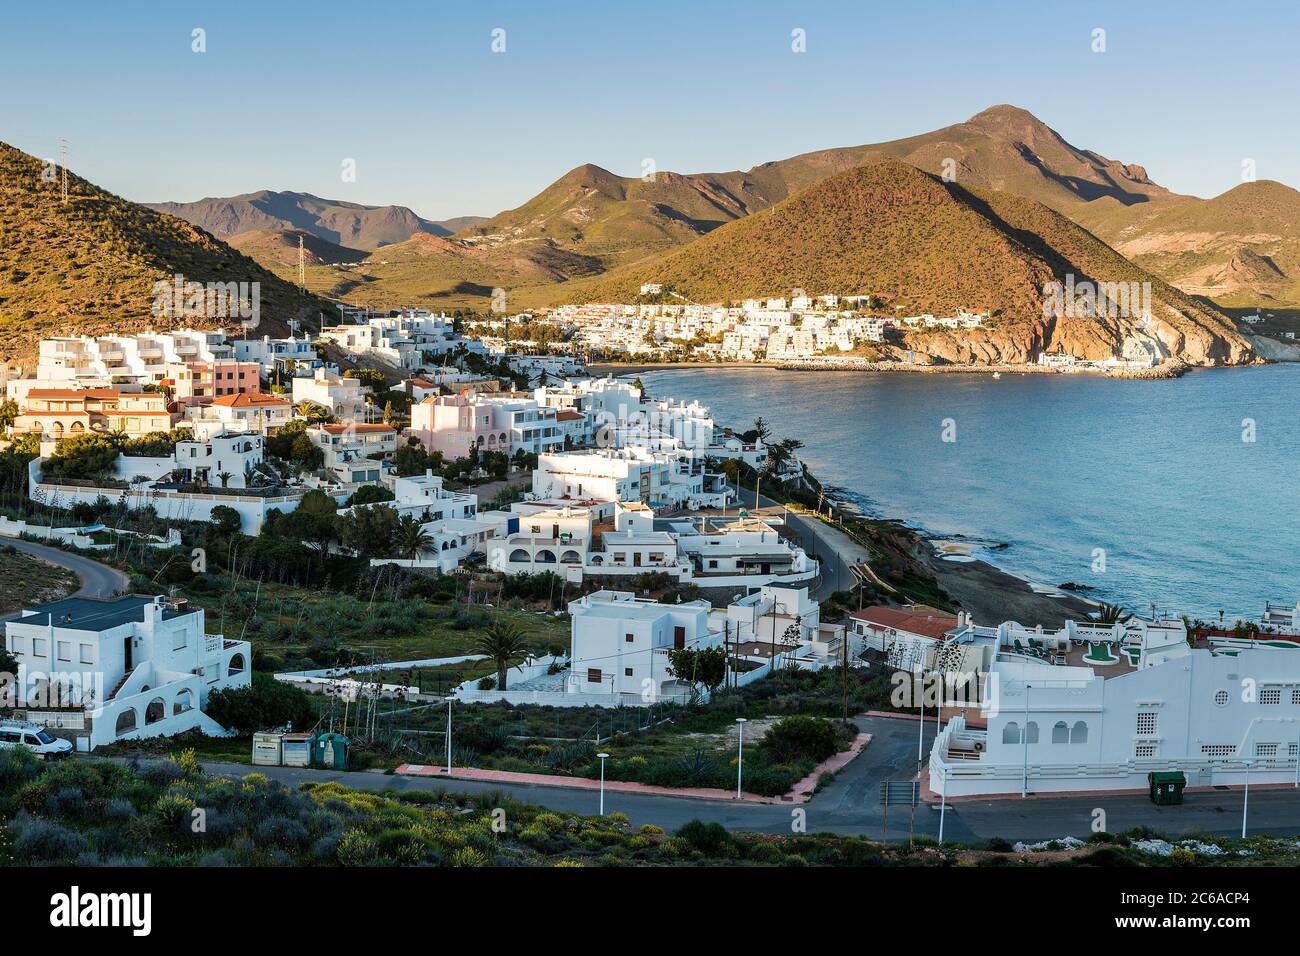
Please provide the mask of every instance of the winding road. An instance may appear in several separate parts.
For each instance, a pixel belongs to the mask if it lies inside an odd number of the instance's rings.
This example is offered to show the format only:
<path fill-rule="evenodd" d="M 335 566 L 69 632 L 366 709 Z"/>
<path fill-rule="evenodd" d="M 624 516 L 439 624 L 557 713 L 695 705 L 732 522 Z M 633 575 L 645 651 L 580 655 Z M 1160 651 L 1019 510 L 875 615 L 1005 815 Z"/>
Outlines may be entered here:
<path fill-rule="evenodd" d="M 940 805 L 922 803 L 913 811 L 908 802 L 891 804 L 887 819 L 880 795 L 884 781 L 900 784 L 915 779 L 919 740 L 927 758 L 935 734 L 932 720 L 921 734 L 916 720 L 863 716 L 855 720 L 861 730 L 872 734 L 872 742 L 804 805 L 779 805 L 605 791 L 605 812 L 623 812 L 633 825 L 654 824 L 671 832 L 693 819 L 718 822 L 733 831 L 789 834 L 796 823 L 809 833 L 828 832 L 896 841 L 908 840 L 910 834 L 939 835 Z M 1182 806 L 1154 806 L 1145 794 L 1011 797 L 963 800 L 945 807 L 944 840 L 971 845 L 996 837 L 1011 841 L 1041 841 L 1073 836 L 1086 840 L 1099 816 L 1108 832 L 1118 833 L 1143 825 L 1168 836 L 1195 834 L 1240 836 L 1243 796 L 1240 790 L 1187 793 Z M 347 772 L 314 768 L 272 767 L 204 762 L 209 772 L 238 778 L 255 771 L 293 787 L 308 781 L 332 781 L 360 790 L 494 792 L 560 812 L 588 815 L 598 814 L 599 796 L 594 790 L 523 784 L 503 784 L 434 777 L 406 777 L 371 771 Z M 1250 834 L 1300 835 L 1300 789 L 1251 789 L 1248 824 Z"/>
<path fill-rule="evenodd" d="M 6 538 L 0 541 L 34 557 L 70 570 L 78 576 L 82 586 L 73 596 L 77 597 L 105 599 L 129 589 L 129 577 L 121 571 L 88 558 L 53 547 L 22 539 Z M 16 612 L 1 619 L 7 620 L 17 616 Z"/>

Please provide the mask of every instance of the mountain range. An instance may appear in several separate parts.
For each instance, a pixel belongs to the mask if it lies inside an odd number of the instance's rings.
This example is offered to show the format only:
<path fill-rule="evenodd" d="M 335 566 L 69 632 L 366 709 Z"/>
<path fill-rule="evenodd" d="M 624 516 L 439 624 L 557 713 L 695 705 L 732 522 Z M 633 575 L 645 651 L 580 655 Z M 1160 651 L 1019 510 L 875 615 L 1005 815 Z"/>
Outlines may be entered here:
<path fill-rule="evenodd" d="M 1035 200 L 1000 191 L 947 182 L 900 160 L 885 159 L 842 171 L 762 211 L 720 227 L 693 242 L 654 259 L 620 267 L 597 278 L 572 282 L 555 290 L 557 301 L 633 301 L 643 282 L 657 282 L 699 303 L 758 297 L 797 288 L 871 293 L 876 308 L 899 314 L 951 315 L 963 308 L 989 312 L 984 327 L 956 335 L 946 332 L 911 333 L 908 344 L 918 351 L 957 362 L 1026 362 L 1040 351 L 1066 351 L 1082 358 L 1104 359 L 1121 351 L 1127 338 L 1156 338 L 1167 352 L 1199 365 L 1236 364 L 1251 360 L 1250 347 L 1227 316 L 1141 269 L 1060 213 Z M 1150 284 L 1149 318 L 1136 307 L 1097 316 L 1073 309 L 1049 318 L 1043 311 L 1043 290 L 1052 282 Z"/>
<path fill-rule="evenodd" d="M 0 225 L 19 240 L 0 247 L 0 322 L 19 327 L 26 342 L 35 326 L 92 325 L 91 316 L 136 302 L 120 289 L 135 288 L 142 274 L 188 265 L 249 272 L 255 262 L 286 281 L 263 287 L 298 312 L 321 311 L 330 299 L 385 306 L 483 309 L 495 289 L 506 289 L 511 309 L 635 294 L 643 282 L 662 280 L 701 302 L 786 293 L 791 289 L 873 292 L 908 310 L 993 309 L 996 327 L 1021 331 L 996 342 L 936 342 L 936 354 L 1013 357 L 1021 351 L 1091 337 L 1090 349 L 1108 349 L 1132 330 L 1100 322 L 1093 330 L 1038 323 L 1040 284 L 1066 275 L 1112 281 L 1150 281 L 1165 326 L 1160 338 L 1172 352 L 1206 363 L 1245 361 L 1250 355 L 1221 308 L 1300 309 L 1300 193 L 1276 182 L 1247 182 L 1212 200 L 1177 195 L 1152 180 L 1144 168 L 1076 147 L 1023 109 L 1001 104 L 941 130 L 889 142 L 816 151 L 734 172 L 621 177 L 592 164 L 579 165 L 522 205 L 489 218 L 428 221 L 404 206 L 368 206 L 293 192 L 263 191 L 190 203 L 131 204 L 73 176 L 75 202 L 40 221 L 53 191 L 34 177 L 38 161 L 6 146 L 3 159 L 24 169 L 0 191 Z M 30 263 L 55 271 L 66 260 L 66 274 L 34 284 Z M 305 253 L 307 297 L 297 292 L 300 241 Z M 134 241 L 135 259 L 114 257 L 119 244 Z M 967 252 L 944 238 L 969 240 Z"/>
<path fill-rule="evenodd" d="M 291 318 L 313 326 L 318 313 L 335 311 L 329 302 L 300 292 L 293 285 L 190 223 L 122 199 L 69 172 L 67 203 L 62 202 L 59 184 L 40 160 L 0 142 L 0 360 L 28 363 L 41 336 L 75 333 L 102 334 L 170 327 L 171 320 L 153 318 L 154 283 L 171 281 L 178 272 L 191 282 L 259 282 L 262 321 L 267 332 L 282 332 Z M 197 320 L 191 324 L 211 327 L 222 323 Z"/>
<path fill-rule="evenodd" d="M 546 286 L 645 261 L 688 244 L 719 227 L 768 208 L 798 192 L 846 170 L 892 158 L 966 187 L 1009 193 L 1037 201 L 1079 223 L 1150 272 L 1186 292 L 1223 307 L 1300 308 L 1300 193 L 1273 182 L 1246 183 L 1210 201 L 1176 194 L 1152 180 L 1142 165 L 1122 162 L 1073 145 L 1029 112 L 1004 103 L 934 132 L 880 143 L 815 151 L 737 171 L 689 174 L 662 171 L 645 178 L 623 177 L 590 163 L 575 168 L 520 206 L 486 219 L 471 217 L 432 224 L 400 206 L 373 209 L 291 193 L 259 193 L 198 204 L 160 205 L 218 234 L 236 238 L 249 229 L 301 228 L 346 248 L 376 251 L 426 233 L 448 239 L 449 245 L 423 244 L 408 252 L 359 260 L 321 261 L 308 286 L 325 294 L 345 295 L 362 288 L 387 300 L 443 307 L 480 307 L 493 288 L 507 288 L 519 305 L 539 304 L 555 297 Z M 297 266 L 264 241 L 244 247 L 280 274 Z M 278 224 L 270 227 L 261 218 L 278 209 Z M 231 216 L 243 210 L 253 196 L 256 210 Z M 369 210 L 370 221 L 360 222 L 358 210 Z"/>
<path fill-rule="evenodd" d="M 368 250 L 403 241 L 418 233 L 446 236 L 478 224 L 482 218 L 470 216 L 437 222 L 424 219 L 405 206 L 368 206 L 337 200 L 322 199 L 307 193 L 264 190 L 226 198 L 208 198 L 192 202 L 145 203 L 150 208 L 181 218 L 222 239 L 257 230 L 301 230 L 346 248 Z"/>

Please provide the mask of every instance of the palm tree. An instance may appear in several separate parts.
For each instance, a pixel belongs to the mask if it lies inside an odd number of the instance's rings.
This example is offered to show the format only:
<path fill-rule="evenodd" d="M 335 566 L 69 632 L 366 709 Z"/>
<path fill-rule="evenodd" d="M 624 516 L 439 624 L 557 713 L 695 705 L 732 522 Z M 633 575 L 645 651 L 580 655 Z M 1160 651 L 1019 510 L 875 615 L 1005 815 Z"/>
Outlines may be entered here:
<path fill-rule="evenodd" d="M 768 446 L 764 460 L 757 473 L 755 483 L 755 510 L 759 509 L 759 489 L 764 475 L 777 475 L 792 458 L 792 453 L 786 442 L 779 442 Z"/>
<path fill-rule="evenodd" d="M 1109 604 L 1104 602 L 1099 605 L 1098 612 L 1098 622 L 1105 624 L 1113 624 L 1117 623 L 1124 617 L 1125 613 L 1124 608 L 1119 605 Z"/>
<path fill-rule="evenodd" d="M 402 556 L 411 560 L 417 560 L 421 554 L 430 550 L 433 546 L 433 538 L 428 532 L 424 531 L 422 524 L 410 514 L 402 515 L 398 522 L 397 537 L 397 544 L 399 552 Z"/>
<path fill-rule="evenodd" d="M 232 473 L 223 470 L 217 474 L 217 476 L 221 483 L 223 489 L 228 487 L 229 480 L 233 477 Z"/>
<path fill-rule="evenodd" d="M 475 648 L 493 661 L 497 669 L 497 690 L 507 690 L 507 670 L 511 663 L 527 653 L 528 647 L 524 634 L 516 625 L 503 619 L 496 619 L 476 638 Z"/>

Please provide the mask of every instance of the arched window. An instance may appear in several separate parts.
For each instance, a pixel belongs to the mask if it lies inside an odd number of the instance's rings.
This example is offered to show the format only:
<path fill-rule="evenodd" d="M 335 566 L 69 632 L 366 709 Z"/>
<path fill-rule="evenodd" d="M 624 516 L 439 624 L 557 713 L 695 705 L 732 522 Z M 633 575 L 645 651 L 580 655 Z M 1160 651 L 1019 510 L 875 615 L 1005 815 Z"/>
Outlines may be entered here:
<path fill-rule="evenodd" d="M 82 422 L 78 421 L 74 421 L 71 425 L 70 430 L 71 434 L 76 435 L 84 433 L 85 428 Z"/>
<path fill-rule="evenodd" d="M 1039 742 L 1039 730 L 1036 722 L 1031 721 L 1026 724 L 1025 734 L 1026 742 L 1031 744 L 1035 744 Z"/>
<path fill-rule="evenodd" d="M 1070 737 L 1069 726 L 1063 721 L 1059 721 L 1054 724 L 1052 731 L 1052 744 L 1065 744 L 1069 743 Z"/>
<path fill-rule="evenodd" d="M 591 557 L 590 562 L 593 566 L 598 566 L 603 565 L 603 557 L 598 554 Z"/>
<path fill-rule="evenodd" d="M 529 555 L 527 551 L 523 549 L 516 549 L 511 553 L 509 561 L 514 562 L 529 562 Z"/>
<path fill-rule="evenodd" d="M 145 721 L 146 725 L 155 723 L 161 721 L 166 715 L 166 706 L 163 698 L 154 698 L 148 705 L 145 712 Z"/>
<path fill-rule="evenodd" d="M 1074 725 L 1071 732 L 1070 742 L 1075 744 L 1082 743 L 1086 743 L 1088 739 L 1088 725 L 1083 721 L 1077 721 Z"/>
<path fill-rule="evenodd" d="M 135 710 L 128 708 L 120 712 L 117 718 L 115 728 L 116 735 L 120 737 L 137 729 L 137 716 Z"/>
<path fill-rule="evenodd" d="M 1005 744 L 1017 744 L 1021 742 L 1019 725 L 1015 721 L 1006 723 L 1003 730 L 1002 741 Z"/>
<path fill-rule="evenodd" d="M 556 563 L 557 559 L 555 553 L 548 549 L 543 549 L 537 552 L 536 558 L 539 563 Z"/>
<path fill-rule="evenodd" d="M 580 564 L 581 560 L 580 555 L 575 550 L 567 550 L 562 553 L 560 560 L 561 563 L 572 564 Z"/>
<path fill-rule="evenodd" d="M 193 694 L 191 690 L 187 689 L 182 689 L 176 696 L 173 701 L 173 715 L 181 714 L 193 709 Z"/>
<path fill-rule="evenodd" d="M 246 664 L 243 654 L 237 653 L 230 658 L 227 669 L 227 675 L 231 676 L 242 673 L 246 669 Z"/>
<path fill-rule="evenodd" d="M 51 428 L 51 434 L 57 438 L 62 436 L 64 432 L 64 427 L 61 421 L 53 421 Z"/>

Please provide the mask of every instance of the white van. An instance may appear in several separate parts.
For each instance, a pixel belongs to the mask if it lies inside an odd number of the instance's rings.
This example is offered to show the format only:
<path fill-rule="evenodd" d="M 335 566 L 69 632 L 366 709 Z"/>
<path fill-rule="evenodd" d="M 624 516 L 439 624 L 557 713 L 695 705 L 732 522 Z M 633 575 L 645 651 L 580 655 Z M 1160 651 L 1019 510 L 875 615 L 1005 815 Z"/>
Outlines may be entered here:
<path fill-rule="evenodd" d="M 8 720 L 0 722 L 0 749 L 8 749 L 20 746 L 26 746 L 44 760 L 55 760 L 72 754 L 73 746 L 71 741 L 54 737 L 38 724 Z"/>

